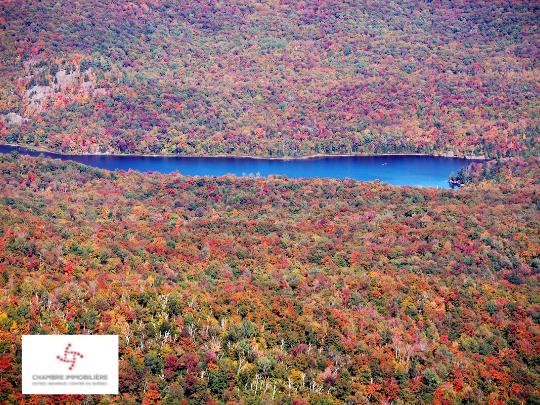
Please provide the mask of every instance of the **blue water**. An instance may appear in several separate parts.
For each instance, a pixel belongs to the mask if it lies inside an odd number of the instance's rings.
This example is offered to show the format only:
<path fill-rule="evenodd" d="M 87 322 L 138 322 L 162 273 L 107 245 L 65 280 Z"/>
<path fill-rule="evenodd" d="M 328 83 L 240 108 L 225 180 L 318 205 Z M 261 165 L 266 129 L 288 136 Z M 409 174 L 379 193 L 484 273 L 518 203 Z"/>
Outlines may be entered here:
<path fill-rule="evenodd" d="M 118 156 L 104 155 L 63 155 L 34 151 L 18 147 L 0 146 L 0 153 L 8 153 L 16 150 L 20 153 L 35 156 L 42 154 L 48 157 L 74 161 L 98 168 L 113 170 L 135 170 L 143 172 L 150 171 L 168 173 L 177 171 L 184 175 L 216 176 L 228 174 L 240 175 L 282 175 L 292 178 L 348 178 L 367 181 L 378 180 L 395 185 L 428 186 L 432 187 L 449 188 L 448 177 L 471 162 L 465 159 L 424 156 L 381 156 L 329 157 L 298 160 L 282 160 L 239 158 L 169 157 Z"/>

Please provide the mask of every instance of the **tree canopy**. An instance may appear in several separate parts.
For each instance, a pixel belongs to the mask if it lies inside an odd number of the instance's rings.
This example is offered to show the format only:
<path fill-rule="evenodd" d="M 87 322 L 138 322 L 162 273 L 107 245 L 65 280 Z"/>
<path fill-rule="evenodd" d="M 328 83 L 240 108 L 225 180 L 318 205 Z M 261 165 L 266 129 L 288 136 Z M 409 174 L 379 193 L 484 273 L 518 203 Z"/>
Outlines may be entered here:
<path fill-rule="evenodd" d="M 286 156 L 351 153 L 440 153 L 503 156 L 538 150 L 538 111 L 539 9 L 536 1 L 428 1 L 424 0 L 352 1 L 219 1 L 211 0 L 165 1 L 31 0 L 23 2 L 5 1 L 0 4 L 0 141 L 40 147 L 63 152 Z"/>
<path fill-rule="evenodd" d="M 458 191 L 389 186 L 378 182 L 366 183 L 346 180 L 239 177 L 187 177 L 177 174 L 111 172 L 51 159 L 0 155 L 0 348 L 0 403 L 19 402 L 21 334 L 118 334 L 120 338 L 120 397 L 84 398 L 85 403 L 259 403 L 308 404 L 370 403 L 533 403 L 539 400 L 538 356 L 540 352 L 538 285 L 540 262 L 540 161 L 536 158 L 503 160 L 474 165 L 470 171 L 472 182 Z M 23 398 L 29 404 L 53 398 Z M 69 404 L 84 400 L 69 396 Z"/>

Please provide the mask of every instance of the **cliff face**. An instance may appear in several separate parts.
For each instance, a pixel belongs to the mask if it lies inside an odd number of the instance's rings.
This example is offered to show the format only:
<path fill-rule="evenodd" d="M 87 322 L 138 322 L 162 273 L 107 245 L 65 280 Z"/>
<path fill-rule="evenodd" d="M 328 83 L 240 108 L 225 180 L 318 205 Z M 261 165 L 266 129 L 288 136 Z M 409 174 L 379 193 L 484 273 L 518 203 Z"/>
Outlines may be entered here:
<path fill-rule="evenodd" d="M 46 85 L 35 84 L 35 79 L 40 77 L 47 77 L 43 66 L 32 69 L 31 81 L 23 97 L 25 107 L 25 114 L 29 117 L 36 117 L 50 109 L 57 109 L 75 102 L 91 102 L 91 98 L 101 95 L 107 95 L 105 89 L 95 87 L 96 79 L 95 75 L 92 70 L 87 70 L 82 74 L 77 66 L 73 71 L 60 70 L 54 74 L 50 80 L 46 78 Z"/>

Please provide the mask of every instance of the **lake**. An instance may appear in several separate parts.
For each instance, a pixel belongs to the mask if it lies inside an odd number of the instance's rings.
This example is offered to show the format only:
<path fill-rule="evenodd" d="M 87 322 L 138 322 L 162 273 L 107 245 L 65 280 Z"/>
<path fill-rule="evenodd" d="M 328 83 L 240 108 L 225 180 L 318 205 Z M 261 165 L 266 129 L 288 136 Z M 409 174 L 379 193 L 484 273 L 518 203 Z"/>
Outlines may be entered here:
<path fill-rule="evenodd" d="M 184 175 L 215 176 L 230 174 L 241 176 L 246 175 L 282 175 L 292 178 L 312 178 L 316 177 L 341 179 L 348 178 L 366 181 L 378 180 L 394 185 L 426 186 L 444 188 L 449 188 L 448 177 L 472 162 L 462 158 L 407 155 L 377 156 L 318 157 L 309 159 L 283 160 L 224 157 L 219 157 L 135 156 L 101 155 L 66 155 L 36 151 L 20 147 L 1 145 L 0 153 L 9 153 L 13 151 L 32 156 L 42 155 L 53 158 L 73 161 L 98 168 L 113 170 L 135 170 L 143 172 L 150 171 L 165 173 L 178 172 Z"/>

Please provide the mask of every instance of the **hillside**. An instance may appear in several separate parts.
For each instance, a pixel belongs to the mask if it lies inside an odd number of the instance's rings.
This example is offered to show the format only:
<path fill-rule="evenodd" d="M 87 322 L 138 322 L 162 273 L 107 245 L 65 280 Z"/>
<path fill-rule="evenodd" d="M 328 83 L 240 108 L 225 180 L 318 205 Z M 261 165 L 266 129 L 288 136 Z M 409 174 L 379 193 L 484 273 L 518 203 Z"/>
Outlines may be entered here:
<path fill-rule="evenodd" d="M 85 397 L 83 403 L 172 404 L 263 403 L 301 404 L 384 403 L 458 403 L 523 404 L 540 402 L 538 281 L 540 265 L 540 167 L 538 158 L 476 164 L 470 174 L 474 182 L 458 191 L 398 187 L 345 180 L 299 180 L 226 177 L 208 178 L 103 171 L 56 160 L 0 155 L 0 342 L 0 403 L 16 403 L 20 397 L 20 335 L 50 333 L 120 334 L 120 398 Z M 69 403 L 83 402 L 83 397 L 69 397 Z M 68 398 L 56 397 L 55 404 Z"/>
<path fill-rule="evenodd" d="M 100 0 L 66 1 L 0 1 L 0 142 L 39 146 L 53 151 L 84 153 L 157 153 L 295 156 L 319 153 L 439 153 L 498 156 L 538 153 L 539 6 L 537 1 L 436 1 L 418 0 L 360 1 L 198 1 L 112 1 Z"/>

